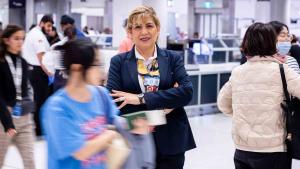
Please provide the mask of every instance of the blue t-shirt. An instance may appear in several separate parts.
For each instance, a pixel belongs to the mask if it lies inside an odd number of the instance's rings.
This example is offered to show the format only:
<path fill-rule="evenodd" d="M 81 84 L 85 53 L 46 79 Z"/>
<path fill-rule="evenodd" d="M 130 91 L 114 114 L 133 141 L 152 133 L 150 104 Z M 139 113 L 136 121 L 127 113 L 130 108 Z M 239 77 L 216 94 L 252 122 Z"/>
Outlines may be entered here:
<path fill-rule="evenodd" d="M 94 138 L 103 132 L 108 122 L 112 122 L 114 118 L 119 112 L 115 104 L 112 100 L 108 92 L 105 88 L 99 88 L 92 86 L 88 86 L 88 88 L 92 94 L 92 99 L 88 102 L 85 103 L 76 101 L 69 97 L 65 89 L 61 89 L 48 99 L 42 109 L 42 114 L 41 118 L 48 148 L 48 169 L 105 169 L 105 152 L 99 152 L 92 157 L 85 161 L 80 161 L 74 158 L 72 155 L 83 147 L 86 142 L 87 141 Z"/>

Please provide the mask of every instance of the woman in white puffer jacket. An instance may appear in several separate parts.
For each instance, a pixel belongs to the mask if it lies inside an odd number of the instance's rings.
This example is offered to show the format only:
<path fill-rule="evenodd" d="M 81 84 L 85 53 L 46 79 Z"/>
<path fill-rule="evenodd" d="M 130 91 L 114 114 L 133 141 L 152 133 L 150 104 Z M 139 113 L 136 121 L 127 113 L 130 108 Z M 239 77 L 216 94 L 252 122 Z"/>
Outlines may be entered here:
<path fill-rule="evenodd" d="M 280 61 L 275 58 L 277 54 L 276 44 L 277 40 L 277 36 L 273 27 L 269 24 L 255 23 L 248 28 L 242 43 L 243 50 L 248 59 L 246 63 L 234 69 L 228 82 L 224 85 L 219 94 L 218 99 L 218 107 L 226 115 L 232 116 L 233 122 L 232 134 L 236 149 L 234 160 L 236 169 L 285 169 L 287 162 L 285 142 L 285 130 L 284 115 L 281 106 L 284 97 L 282 84 L 279 67 Z M 284 65 L 285 74 L 289 93 L 296 97 L 300 98 L 300 75 L 286 65 Z"/>

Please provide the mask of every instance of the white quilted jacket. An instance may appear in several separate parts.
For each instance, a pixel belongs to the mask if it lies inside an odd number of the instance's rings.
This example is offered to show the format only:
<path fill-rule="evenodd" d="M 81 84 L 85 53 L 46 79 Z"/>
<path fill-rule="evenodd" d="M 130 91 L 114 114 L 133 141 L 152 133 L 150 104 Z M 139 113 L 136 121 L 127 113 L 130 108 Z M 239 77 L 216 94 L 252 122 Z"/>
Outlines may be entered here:
<path fill-rule="evenodd" d="M 272 57 L 261 58 L 257 56 L 249 60 L 243 65 L 236 67 L 232 72 L 230 79 L 222 88 L 218 96 L 218 107 L 224 114 L 232 116 L 233 122 L 232 135 L 237 149 L 254 152 L 285 152 L 285 146 L 284 141 L 285 127 L 281 105 L 280 105 L 284 97 L 278 61 Z M 300 98 L 300 75 L 295 72 L 286 65 L 284 65 L 285 74 L 289 93 L 296 97 Z"/>

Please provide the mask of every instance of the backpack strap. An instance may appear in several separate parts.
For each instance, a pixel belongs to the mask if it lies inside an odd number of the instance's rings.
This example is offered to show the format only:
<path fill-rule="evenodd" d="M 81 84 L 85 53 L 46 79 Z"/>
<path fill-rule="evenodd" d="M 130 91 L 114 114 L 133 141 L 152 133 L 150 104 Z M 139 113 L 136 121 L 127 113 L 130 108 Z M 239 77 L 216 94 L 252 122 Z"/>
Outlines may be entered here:
<path fill-rule="evenodd" d="M 108 105 L 110 104 L 105 94 L 104 93 L 104 92 L 101 86 L 99 86 L 98 85 L 97 90 L 100 95 L 100 97 L 102 101 L 105 113 L 106 119 L 108 123 L 109 124 L 113 124 L 113 120 L 110 115 L 112 114 L 110 114 L 111 110 L 110 112 L 110 107 Z"/>

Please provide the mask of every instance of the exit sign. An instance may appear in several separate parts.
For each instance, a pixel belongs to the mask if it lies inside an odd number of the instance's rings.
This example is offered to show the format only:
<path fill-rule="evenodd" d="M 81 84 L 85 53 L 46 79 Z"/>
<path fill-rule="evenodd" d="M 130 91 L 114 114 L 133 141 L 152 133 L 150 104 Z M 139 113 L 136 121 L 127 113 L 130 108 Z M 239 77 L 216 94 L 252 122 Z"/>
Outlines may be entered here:
<path fill-rule="evenodd" d="M 9 8 L 25 8 L 25 4 L 26 0 L 9 0 Z"/>
<path fill-rule="evenodd" d="M 203 3 L 203 5 L 204 8 L 213 8 L 214 7 L 214 3 L 212 2 L 207 2 L 209 1 Z"/>

